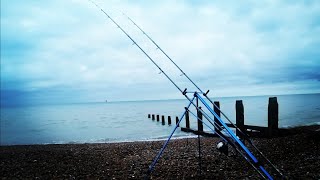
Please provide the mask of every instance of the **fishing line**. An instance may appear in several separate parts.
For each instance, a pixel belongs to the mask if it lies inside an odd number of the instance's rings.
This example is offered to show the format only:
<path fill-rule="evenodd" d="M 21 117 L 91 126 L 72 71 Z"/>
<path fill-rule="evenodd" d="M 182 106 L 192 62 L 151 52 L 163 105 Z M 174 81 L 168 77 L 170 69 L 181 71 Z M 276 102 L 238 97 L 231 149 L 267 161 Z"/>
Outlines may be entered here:
<path fill-rule="evenodd" d="M 183 92 L 178 86 L 158 65 L 146 52 L 142 49 L 130 35 L 117 23 L 99 6 L 94 2 L 91 0 L 87 0 L 90 1 L 92 3 L 104 13 L 118 28 L 133 42 L 133 44 L 137 46 L 148 58 L 160 71 L 160 72 L 164 74 L 167 78 L 181 93 Z"/>
<path fill-rule="evenodd" d="M 160 71 L 160 72 L 164 74 L 169 81 L 188 99 L 190 103 L 188 107 L 192 104 L 198 109 L 202 110 L 201 109 L 197 107 L 193 101 L 196 96 L 206 107 L 219 121 L 224 127 L 233 139 L 237 145 L 239 145 L 246 153 L 248 155 L 255 165 L 257 165 L 261 171 L 262 171 L 265 176 L 263 176 L 261 172 L 260 171 L 256 169 L 262 177 L 267 177 L 269 179 L 273 179 L 269 174 L 262 166 L 263 165 L 258 165 L 259 162 L 254 156 L 244 145 L 231 131 L 215 112 L 213 112 L 213 111 L 197 92 L 194 93 L 194 98 L 193 96 L 192 101 L 187 95 L 187 90 L 186 88 L 183 92 L 180 88 L 160 67 L 139 45 L 117 22 L 112 18 L 99 6 L 94 2 L 92 0 L 88 0 L 98 8 L 116 25 L 133 43 L 133 44 L 137 46 Z M 213 105 L 217 107 L 222 114 L 229 120 L 229 122 L 233 124 L 216 105 L 212 102 L 210 98 L 207 97 L 209 90 L 205 93 L 190 79 L 174 61 L 155 43 L 147 34 L 128 17 L 130 21 L 132 21 L 134 24 L 136 26 L 152 41 L 163 54 L 165 54 L 168 59 L 180 70 L 183 75 L 187 77 L 192 84 L 200 91 L 202 95 L 208 99 Z M 167 145 L 169 141 L 177 127 L 177 125 L 162 148 L 158 155 L 153 162 L 150 169 L 150 173 L 157 162 Z M 246 159 L 248 159 L 247 156 L 243 155 L 240 150 L 239 153 Z M 181 118 L 179 122 L 183 119 Z M 229 141 L 232 142 L 234 141 Z"/>
<path fill-rule="evenodd" d="M 236 124 L 234 124 L 218 106 L 213 102 L 212 101 L 207 95 L 209 91 L 209 89 L 205 94 L 195 83 L 171 58 L 168 54 L 164 52 L 164 51 L 148 34 L 137 24 L 132 20 L 129 16 L 122 12 L 123 15 L 128 18 L 128 20 L 132 22 L 150 41 L 173 63 L 180 71 L 182 74 L 179 76 L 184 76 L 201 92 L 210 102 L 214 107 L 218 109 L 223 116 L 224 117 L 228 120 L 229 123 L 233 125 L 235 129 L 239 131 L 254 148 L 255 150 L 259 152 L 260 155 L 262 155 L 263 159 L 264 159 L 277 171 L 278 175 L 279 173 L 282 177 L 283 175 L 275 165 L 271 163 L 271 161 L 265 156 L 263 154 L 252 142 L 250 139 L 250 136 L 245 133 L 239 128 L 238 128 Z M 243 113 L 242 113 L 243 115 L 245 114 Z"/>

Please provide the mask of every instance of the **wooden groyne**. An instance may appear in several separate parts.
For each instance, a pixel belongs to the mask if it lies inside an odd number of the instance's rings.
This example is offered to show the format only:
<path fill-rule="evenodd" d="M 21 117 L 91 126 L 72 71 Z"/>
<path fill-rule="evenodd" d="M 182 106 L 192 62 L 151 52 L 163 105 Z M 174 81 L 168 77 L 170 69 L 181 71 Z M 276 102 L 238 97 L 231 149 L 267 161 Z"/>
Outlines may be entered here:
<path fill-rule="evenodd" d="M 159 119 L 160 115 L 156 115 L 154 114 L 150 115 L 152 114 L 148 114 L 148 118 L 151 118 L 152 117 L 153 122 L 155 119 L 154 117 L 156 116 L 157 117 L 157 121 L 159 121 Z M 162 125 L 165 125 L 166 123 L 165 115 L 161 115 L 161 121 Z M 167 119 L 167 124 L 170 125 L 172 124 L 171 116 L 168 116 Z M 179 118 L 180 117 L 176 116 L 176 124 L 178 124 Z"/>
<path fill-rule="evenodd" d="M 243 132 L 246 132 L 248 135 L 256 137 L 274 137 L 283 134 L 283 131 L 287 130 L 278 128 L 279 114 L 279 108 L 277 100 L 277 97 L 269 97 L 268 110 L 268 127 L 262 126 L 246 125 L 245 122 L 244 112 L 244 108 L 242 100 L 236 100 L 235 106 L 236 114 L 236 121 L 235 125 Z M 185 127 L 181 127 L 181 131 L 188 132 L 198 135 L 208 136 L 212 137 L 217 135 L 213 133 L 203 131 L 203 124 L 201 120 L 197 120 L 197 129 L 190 128 L 190 118 L 188 110 L 185 115 Z M 216 114 L 221 118 L 220 105 L 220 101 L 214 101 L 215 106 L 213 108 Z M 150 118 L 154 121 L 156 115 L 156 121 L 160 121 L 160 114 L 148 114 L 148 118 Z M 165 115 L 161 115 L 161 121 L 162 125 L 166 125 L 166 120 Z M 243 139 L 243 134 L 236 129 L 236 135 L 241 139 Z M 203 118 L 201 111 L 197 111 L 198 118 L 202 120 Z M 171 116 L 167 116 L 167 124 L 171 126 Z M 221 125 L 217 118 L 214 116 L 214 121 L 217 125 Z M 234 124 L 226 123 L 228 127 L 235 128 Z M 180 117 L 176 116 L 176 125 L 178 122 Z M 216 128 L 215 131 L 219 131 Z"/>

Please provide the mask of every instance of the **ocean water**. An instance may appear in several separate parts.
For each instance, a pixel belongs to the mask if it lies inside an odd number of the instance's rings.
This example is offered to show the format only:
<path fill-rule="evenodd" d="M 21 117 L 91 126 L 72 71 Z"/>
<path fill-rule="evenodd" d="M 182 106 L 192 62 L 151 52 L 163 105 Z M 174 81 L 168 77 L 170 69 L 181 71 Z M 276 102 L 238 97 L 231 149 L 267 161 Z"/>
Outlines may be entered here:
<path fill-rule="evenodd" d="M 167 138 L 175 125 L 161 125 L 161 119 L 160 122 L 153 121 L 146 116 L 149 114 L 154 114 L 165 115 L 167 120 L 167 116 L 172 116 L 172 122 L 175 123 L 175 116 L 181 116 L 184 111 L 184 107 L 188 105 L 188 100 L 158 100 L 156 101 L 118 102 L 98 103 L 69 104 L 59 105 L 43 105 L 8 107 L 1 107 L 0 126 L 1 124 L 0 139 L 1 145 L 30 144 L 73 143 L 121 142 L 128 141 L 154 140 Z M 304 125 L 320 124 L 320 94 L 309 94 L 305 95 L 282 95 L 278 96 L 279 110 L 279 127 L 288 127 Z M 243 97 L 211 98 L 215 101 L 220 101 L 221 110 L 235 123 L 235 100 L 243 100 L 244 108 L 245 124 L 252 125 L 267 126 L 267 122 L 268 96 L 256 96 L 252 97 Z M 179 127 L 173 136 L 180 137 L 193 136 L 190 134 L 181 132 Z M 191 123 L 191 128 L 197 128 L 196 118 L 190 115 Z M 180 125 L 185 126 L 184 119 Z M 209 130 L 206 126 L 204 129 Z"/>

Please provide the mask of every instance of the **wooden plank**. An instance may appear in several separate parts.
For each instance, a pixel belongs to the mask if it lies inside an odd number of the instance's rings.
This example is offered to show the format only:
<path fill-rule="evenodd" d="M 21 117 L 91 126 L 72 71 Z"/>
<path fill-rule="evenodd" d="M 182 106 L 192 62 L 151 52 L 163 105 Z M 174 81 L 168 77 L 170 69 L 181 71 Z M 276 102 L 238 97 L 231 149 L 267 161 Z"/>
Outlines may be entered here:
<path fill-rule="evenodd" d="M 278 132 L 278 123 L 279 119 L 278 116 L 279 112 L 278 107 L 277 97 L 269 97 L 268 112 L 268 137 L 277 136 Z"/>
<path fill-rule="evenodd" d="M 189 111 L 186 111 L 185 116 L 186 124 L 186 128 L 190 128 L 190 124 L 189 115 Z"/>
<path fill-rule="evenodd" d="M 177 128 L 178 126 L 179 128 L 179 124 L 178 124 L 179 120 L 178 116 L 176 116 L 176 125 L 178 125 Z"/>
<path fill-rule="evenodd" d="M 220 109 L 220 105 L 219 101 L 214 101 L 214 103 L 213 108 L 215 113 L 220 117 L 222 116 L 220 115 L 221 113 L 219 109 Z M 218 126 L 222 126 L 222 125 L 219 120 L 215 117 L 214 118 L 214 124 Z M 215 131 L 217 131 L 219 130 L 215 128 Z"/>
<path fill-rule="evenodd" d="M 236 131 L 236 135 L 241 139 L 244 139 L 243 134 L 239 131 L 245 132 L 244 125 L 244 107 L 242 101 L 243 100 L 236 100 L 236 125 L 240 130 L 237 129 Z"/>

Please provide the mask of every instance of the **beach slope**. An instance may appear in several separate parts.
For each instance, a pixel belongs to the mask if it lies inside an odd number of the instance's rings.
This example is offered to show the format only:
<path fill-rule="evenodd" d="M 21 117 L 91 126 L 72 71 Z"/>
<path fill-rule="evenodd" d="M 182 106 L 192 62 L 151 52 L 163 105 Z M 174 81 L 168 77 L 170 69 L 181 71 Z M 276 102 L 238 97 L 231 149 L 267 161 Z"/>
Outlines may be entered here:
<path fill-rule="evenodd" d="M 0 175 L 2 179 L 13 179 L 17 178 L 30 179 L 95 179 L 99 178 L 106 179 L 143 179 L 147 170 L 153 159 L 160 149 L 164 141 L 151 141 L 149 142 L 107 143 L 103 144 L 81 144 L 35 145 L 1 146 L 0 161 Z M 189 139 L 172 140 L 156 167 L 151 175 L 151 179 L 255 179 L 259 178 L 258 174 L 252 169 L 244 159 L 230 150 L 229 155 L 227 156 L 218 152 L 215 148 L 220 139 L 214 138 L 201 138 L 201 173 L 199 169 L 198 144 L 197 139 Z M 303 131 L 297 134 L 269 139 L 259 138 L 254 138 L 253 140 L 258 148 L 290 179 L 320 179 L 320 152 L 319 131 L 313 131 L 307 132 Z"/>

